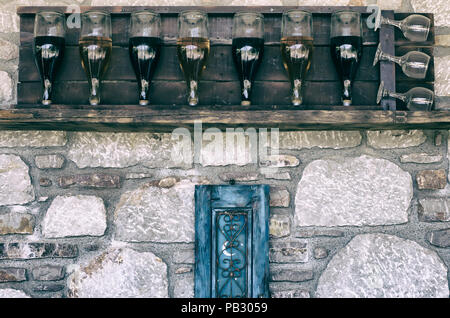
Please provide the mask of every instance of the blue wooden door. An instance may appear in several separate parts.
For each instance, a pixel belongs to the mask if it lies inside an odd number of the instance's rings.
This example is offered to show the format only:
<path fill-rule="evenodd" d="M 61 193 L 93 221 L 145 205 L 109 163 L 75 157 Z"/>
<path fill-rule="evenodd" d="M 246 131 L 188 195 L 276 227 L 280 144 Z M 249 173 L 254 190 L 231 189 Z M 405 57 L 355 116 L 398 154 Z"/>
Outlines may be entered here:
<path fill-rule="evenodd" d="M 269 297 L 268 282 L 269 269 L 268 256 L 269 248 L 268 244 L 269 234 L 269 185 L 201 185 L 196 187 L 195 199 L 196 203 L 195 219 L 196 229 L 195 297 L 204 298 L 242 297 L 246 298 Z"/>

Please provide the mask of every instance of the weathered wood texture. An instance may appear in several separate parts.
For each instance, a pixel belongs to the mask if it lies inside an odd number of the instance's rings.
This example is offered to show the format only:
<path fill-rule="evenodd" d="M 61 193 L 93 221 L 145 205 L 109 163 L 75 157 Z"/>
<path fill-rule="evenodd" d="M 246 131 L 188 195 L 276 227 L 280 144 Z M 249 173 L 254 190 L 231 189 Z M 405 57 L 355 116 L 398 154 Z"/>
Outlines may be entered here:
<path fill-rule="evenodd" d="M 205 125 L 263 125 L 267 127 L 321 129 L 395 127 L 395 112 L 382 112 L 382 106 L 375 105 L 377 91 L 381 78 L 389 79 L 399 93 L 416 86 L 434 88 L 434 65 L 433 58 L 426 78 L 420 81 L 405 77 L 399 66 L 389 65 L 389 74 L 380 66 L 373 67 L 372 63 L 376 47 L 383 34 L 389 33 L 389 50 L 399 56 L 416 49 L 433 56 L 434 28 L 430 32 L 429 39 L 423 43 L 408 42 L 399 32 L 383 25 L 379 33 L 370 29 L 363 22 L 363 57 L 355 81 L 353 91 L 353 101 L 356 107 L 341 107 L 341 84 L 329 53 L 330 13 L 347 7 L 298 7 L 314 13 L 314 52 L 312 66 L 308 73 L 304 87 L 304 106 L 297 108 L 290 107 L 290 86 L 282 64 L 279 46 L 281 27 L 281 12 L 297 7 L 263 7 L 95 7 L 112 13 L 113 41 L 112 62 L 103 82 L 102 106 L 87 106 L 88 86 L 78 52 L 79 29 L 69 29 L 66 35 L 66 45 L 65 58 L 56 78 L 53 98 L 54 106 L 45 109 L 40 103 L 42 89 L 32 50 L 34 13 L 49 7 L 22 7 L 17 10 L 21 18 L 18 105 L 13 105 L 11 111 L 4 111 L 0 126 L 6 129 L 37 127 L 44 129 L 91 130 L 158 130 L 181 126 L 191 127 L 194 119 L 205 120 Z M 194 108 L 186 107 L 186 85 L 176 56 L 177 14 L 185 9 L 201 9 L 209 13 L 209 25 L 212 48 L 206 71 L 202 74 L 199 93 L 200 105 Z M 128 30 L 130 12 L 146 8 L 161 13 L 164 44 L 161 57 L 150 91 L 151 105 L 147 107 L 136 106 L 138 97 L 137 84 L 128 53 Z M 262 12 L 265 16 L 265 51 L 262 63 L 256 77 L 252 98 L 253 108 L 238 107 L 240 100 L 240 88 L 231 54 L 232 14 L 242 10 Z M 395 108 L 384 105 L 387 110 L 406 110 L 403 104 L 397 101 Z M 350 7 L 368 17 L 366 7 Z M 448 118 L 441 112 L 439 126 Z M 430 122 L 415 122 L 414 125 L 430 125 Z M 396 19 L 405 18 L 406 14 L 395 14 Z M 61 11 L 67 10 L 63 7 L 52 7 Z M 82 12 L 93 8 L 82 6 Z M 433 14 L 424 14 L 432 19 Z M 427 115 L 430 120 L 435 117 Z"/>
<path fill-rule="evenodd" d="M 85 130 L 100 131 L 139 131 L 170 132 L 179 127 L 184 127 L 192 130 L 196 121 L 201 121 L 203 128 L 214 127 L 222 129 L 226 127 L 253 127 L 278 128 L 282 130 L 328 130 L 381 129 L 450 129 L 450 111 L 416 112 L 372 110 L 366 110 L 364 106 L 341 107 L 331 107 L 321 106 L 296 108 L 283 106 L 253 106 L 249 107 L 235 106 L 224 107 L 220 106 L 193 107 L 183 106 L 165 106 L 143 107 L 132 105 L 124 105 L 94 110 L 88 106 L 79 106 L 72 108 L 66 105 L 55 105 L 47 109 L 37 108 L 4 110 L 0 110 L 0 129 L 15 129 L 31 130 L 35 129 L 81 131 Z M 328 110 L 322 110 L 317 108 L 324 108 Z"/>

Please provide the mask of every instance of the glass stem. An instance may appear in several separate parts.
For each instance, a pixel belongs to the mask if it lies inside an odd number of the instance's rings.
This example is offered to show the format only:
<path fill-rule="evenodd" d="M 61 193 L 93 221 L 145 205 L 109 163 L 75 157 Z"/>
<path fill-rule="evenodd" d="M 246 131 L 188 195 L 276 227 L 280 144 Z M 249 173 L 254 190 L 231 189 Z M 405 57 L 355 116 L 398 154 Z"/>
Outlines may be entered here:
<path fill-rule="evenodd" d="M 193 80 L 192 79 L 189 83 L 189 88 L 188 86 L 189 91 L 188 96 L 188 102 L 190 106 L 196 106 L 198 103 L 198 95 L 197 91 L 198 87 L 198 82 Z"/>
<path fill-rule="evenodd" d="M 295 106 L 301 105 L 303 101 L 303 99 L 301 91 L 302 85 L 302 81 L 298 79 L 295 79 L 293 85 L 293 89 L 292 96 L 291 101 L 292 99 L 292 104 Z"/>
<path fill-rule="evenodd" d="M 343 91 L 342 99 L 344 107 L 345 106 L 350 106 L 352 101 L 351 82 L 350 80 L 344 80 L 343 85 L 344 86 Z"/>
<path fill-rule="evenodd" d="M 98 79 L 96 78 L 92 78 L 91 83 L 91 94 L 89 100 L 90 104 L 93 105 L 98 105 L 100 102 L 99 89 L 100 91 L 100 83 Z"/>
<path fill-rule="evenodd" d="M 401 29 L 402 21 L 398 21 L 389 19 L 390 18 L 381 17 L 381 23 L 384 24 L 391 25 L 396 27 L 400 29 Z"/>
<path fill-rule="evenodd" d="M 141 85 L 140 102 L 139 100 L 140 105 L 148 105 L 149 101 L 148 93 L 149 85 L 148 81 L 147 81 L 144 79 L 141 80 Z"/>
<path fill-rule="evenodd" d="M 246 105 L 250 105 L 251 84 L 252 83 L 248 80 L 243 80 L 242 87 L 242 95 L 241 104 Z"/>
<path fill-rule="evenodd" d="M 404 102 L 406 101 L 406 96 L 405 94 L 390 92 L 386 90 L 385 97 L 387 94 L 387 96 L 398 99 Z"/>
<path fill-rule="evenodd" d="M 45 79 L 44 82 L 44 89 L 42 103 L 43 105 L 47 105 L 51 104 L 51 97 L 50 99 L 52 88 L 52 84 L 49 79 Z"/>
<path fill-rule="evenodd" d="M 400 65 L 401 67 L 401 57 L 396 57 L 396 56 L 381 52 L 380 55 L 380 60 L 384 60 L 396 63 Z"/>

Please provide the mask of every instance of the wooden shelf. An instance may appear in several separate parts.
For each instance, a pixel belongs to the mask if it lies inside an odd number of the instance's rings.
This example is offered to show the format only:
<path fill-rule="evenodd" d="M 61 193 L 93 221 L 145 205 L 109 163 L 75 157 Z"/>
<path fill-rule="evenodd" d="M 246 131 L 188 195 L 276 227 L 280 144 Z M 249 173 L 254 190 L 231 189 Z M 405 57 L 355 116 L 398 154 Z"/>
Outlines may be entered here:
<path fill-rule="evenodd" d="M 221 129 L 241 127 L 246 128 L 278 128 L 282 130 L 344 130 L 367 129 L 373 130 L 394 129 L 450 129 L 450 111 L 417 112 L 376 110 L 377 107 L 358 106 L 346 107 L 331 107 L 321 106 L 297 108 L 278 106 L 252 106 L 248 107 L 238 106 L 200 106 L 196 107 L 182 106 L 154 106 L 144 107 L 132 105 L 115 105 L 98 107 L 94 109 L 89 106 L 80 106 L 54 105 L 48 108 L 34 107 L 0 110 L 0 129 L 11 130 L 56 130 L 79 131 L 123 131 L 172 132 L 174 128 L 183 127 L 193 130 L 195 122 L 201 122 L 203 130 L 209 127 L 216 127 Z"/>

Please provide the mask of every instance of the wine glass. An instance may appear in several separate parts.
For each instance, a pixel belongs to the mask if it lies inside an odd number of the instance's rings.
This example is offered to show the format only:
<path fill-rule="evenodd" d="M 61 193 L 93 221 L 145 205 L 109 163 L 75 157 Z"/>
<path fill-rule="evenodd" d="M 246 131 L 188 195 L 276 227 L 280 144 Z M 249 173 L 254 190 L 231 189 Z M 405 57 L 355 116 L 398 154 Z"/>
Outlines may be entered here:
<path fill-rule="evenodd" d="M 331 17 L 331 43 L 330 47 L 332 58 L 341 80 L 343 86 L 342 101 L 344 106 L 350 106 L 352 103 L 352 85 L 362 57 L 362 30 L 361 15 L 359 12 L 348 10 L 344 10 L 342 11 L 334 12 Z"/>
<path fill-rule="evenodd" d="M 434 99 L 434 94 L 431 90 L 421 87 L 416 87 L 411 89 L 407 92 L 403 94 L 391 92 L 384 87 L 384 83 L 383 80 L 380 84 L 377 96 L 377 104 L 379 104 L 382 98 L 386 97 L 390 97 L 398 99 L 404 102 L 409 111 L 430 111 L 433 105 Z"/>
<path fill-rule="evenodd" d="M 206 13 L 201 11 L 184 11 L 179 14 L 178 21 L 177 53 L 181 68 L 184 74 L 187 86 L 188 94 L 188 104 L 191 106 L 195 106 L 199 103 L 198 92 L 198 84 L 201 73 L 205 69 L 210 50 L 210 42 L 208 36 L 208 17 Z"/>
<path fill-rule="evenodd" d="M 81 15 L 82 26 L 79 44 L 79 48 L 82 61 L 82 65 L 88 78 L 90 93 L 89 101 L 91 105 L 97 105 L 100 103 L 101 81 L 109 66 L 112 50 L 111 17 L 109 13 L 101 11 L 88 11 Z"/>
<path fill-rule="evenodd" d="M 430 56 L 422 52 L 416 51 L 411 51 L 404 55 L 400 57 L 395 56 L 382 52 L 381 43 L 378 46 L 373 63 L 374 67 L 380 60 L 384 60 L 389 61 L 396 63 L 401 66 L 403 72 L 409 77 L 419 79 L 425 79 L 430 60 Z"/>
<path fill-rule="evenodd" d="M 284 13 L 282 19 L 282 27 L 281 50 L 283 64 L 288 73 L 292 91 L 291 101 L 294 106 L 301 105 L 303 101 L 302 92 L 302 84 L 310 67 L 314 48 L 313 44 L 312 29 L 312 14 L 308 12 L 299 10 L 291 10 Z"/>
<path fill-rule="evenodd" d="M 130 57 L 136 76 L 140 93 L 139 96 L 139 104 L 144 106 L 149 104 L 149 88 L 160 56 L 161 48 L 161 40 L 160 36 L 161 24 L 161 19 L 159 14 L 145 10 L 132 13 L 131 16 L 130 28 L 129 51 Z"/>
<path fill-rule="evenodd" d="M 42 100 L 42 105 L 49 105 L 53 102 L 51 100 L 53 84 L 57 70 L 63 58 L 65 46 L 65 16 L 63 13 L 52 11 L 40 11 L 35 16 L 33 49 L 36 63 L 42 82 L 44 90 Z"/>
<path fill-rule="evenodd" d="M 264 49 L 264 19 L 263 14 L 251 12 L 239 12 L 234 15 L 233 21 L 232 42 L 232 54 L 234 62 L 238 72 L 241 90 L 241 105 L 247 106 L 251 104 L 251 99 L 250 101 L 253 80 L 258 70 L 262 60 Z"/>
<path fill-rule="evenodd" d="M 400 29 L 408 40 L 416 42 L 423 42 L 427 40 L 430 29 L 431 23 L 430 19 L 422 15 L 414 14 L 410 15 L 406 18 L 400 21 L 393 20 L 384 17 L 379 14 L 376 19 L 375 24 L 375 31 L 383 24 L 392 25 Z"/>

